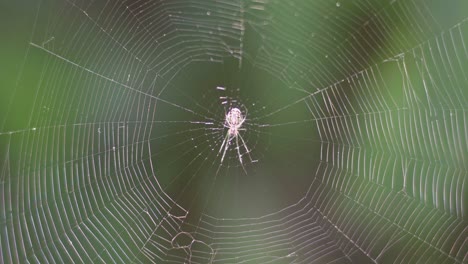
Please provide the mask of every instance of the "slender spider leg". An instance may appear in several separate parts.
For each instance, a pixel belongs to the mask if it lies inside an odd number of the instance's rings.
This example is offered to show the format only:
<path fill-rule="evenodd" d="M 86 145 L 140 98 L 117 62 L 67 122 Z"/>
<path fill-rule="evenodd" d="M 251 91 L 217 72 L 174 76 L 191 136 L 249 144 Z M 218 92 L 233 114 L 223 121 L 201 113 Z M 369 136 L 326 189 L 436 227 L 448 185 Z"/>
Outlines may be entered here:
<path fill-rule="evenodd" d="M 227 133 L 223 140 L 222 144 L 218 152 L 217 157 L 218 157 L 222 150 L 224 145 L 228 146 L 227 145 L 229 144 L 227 144 L 229 133 Z M 219 169 L 220 170 L 223 163 L 223 161 L 226 151 L 226 147 L 225 149 L 222 156 L 221 161 L 219 165 L 217 170 L 216 175 L 219 173 Z"/>
<path fill-rule="evenodd" d="M 242 154 L 241 156 L 240 150 L 238 138 L 238 136 L 236 136 L 236 146 L 239 158 L 239 160 L 241 164 L 242 165 L 243 165 L 242 158 Z"/>
<path fill-rule="evenodd" d="M 239 140 L 237 139 L 240 137 L 237 137 L 241 135 L 239 134 L 237 134 L 236 139 L 236 146 L 239 158 L 240 163 L 244 172 L 247 174 L 247 172 L 245 168 L 242 160 L 242 156 L 240 152 Z"/>
<path fill-rule="evenodd" d="M 223 140 L 222 144 L 218 152 L 218 156 L 220 154 L 222 150 L 224 145 L 226 142 L 226 140 L 228 136 L 228 135 L 227 133 Z"/>
<path fill-rule="evenodd" d="M 246 151 L 247 155 L 248 155 L 251 162 L 255 162 L 256 161 L 252 160 L 252 158 L 250 154 L 250 150 L 248 149 L 247 145 L 244 140 L 240 133 L 237 135 L 239 136 Z"/>
<path fill-rule="evenodd" d="M 221 147 L 220 152 L 224 144 L 224 149 L 223 154 L 221 160 L 221 165 L 223 161 L 229 145 L 228 143 L 230 142 L 230 138 L 229 133 L 227 133 L 224 142 L 223 140 L 223 145 Z"/>

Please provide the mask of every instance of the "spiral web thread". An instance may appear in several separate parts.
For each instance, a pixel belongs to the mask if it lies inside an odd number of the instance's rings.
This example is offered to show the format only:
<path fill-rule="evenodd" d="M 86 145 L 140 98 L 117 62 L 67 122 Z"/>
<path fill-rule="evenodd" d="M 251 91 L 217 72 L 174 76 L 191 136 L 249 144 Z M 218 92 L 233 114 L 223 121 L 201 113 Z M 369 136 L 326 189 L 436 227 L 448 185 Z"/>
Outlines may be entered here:
<path fill-rule="evenodd" d="M 468 263 L 468 239 L 467 211 L 468 85 L 467 16 L 449 25 L 441 23 L 435 8 L 422 0 L 381 2 L 357 1 L 346 3 L 323 1 L 187 1 L 73 1 L 41 2 L 25 65 L 38 56 L 43 62 L 42 71 L 38 75 L 27 127 L 11 131 L 4 124 L 0 133 L 2 166 L 0 177 L 1 258 L 4 262 L 111 263 L 368 263 Z M 257 67 L 277 76 L 291 89 L 303 92 L 303 96 L 256 119 L 273 115 L 299 103 L 306 106 L 319 131 L 321 146 L 319 167 L 310 173 L 311 185 L 302 199 L 279 211 L 256 218 L 225 219 L 204 214 L 197 222 L 186 221 L 191 208 L 184 208 L 163 191 L 152 161 L 152 134 L 155 124 L 165 124 L 154 119 L 159 103 L 203 117 L 207 114 L 164 98 L 163 92 L 174 88 L 170 83 L 180 70 L 195 61 L 222 64 L 227 57 L 238 59 L 241 65 L 247 60 Z M 244 49 L 244 39 L 247 29 L 263 41 L 255 50 Z M 299 19 L 283 19 L 277 12 Z M 396 85 L 402 88 L 396 93 L 388 87 Z M 14 118 L 13 110 L 4 119 Z M 265 124 L 266 128 L 283 124 Z"/>

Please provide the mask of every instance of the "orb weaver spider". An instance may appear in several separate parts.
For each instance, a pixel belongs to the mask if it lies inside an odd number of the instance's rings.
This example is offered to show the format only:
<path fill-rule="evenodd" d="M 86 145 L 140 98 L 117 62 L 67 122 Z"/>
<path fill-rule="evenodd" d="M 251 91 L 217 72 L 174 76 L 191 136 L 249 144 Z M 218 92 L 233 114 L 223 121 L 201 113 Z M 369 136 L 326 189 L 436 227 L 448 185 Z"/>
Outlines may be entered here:
<path fill-rule="evenodd" d="M 222 164 L 229 146 L 234 139 L 235 141 L 236 147 L 239 160 L 242 167 L 244 171 L 246 171 L 243 162 L 239 144 L 239 137 L 245 150 L 251 161 L 250 152 L 243 138 L 240 133 L 240 130 L 246 130 L 242 126 L 246 120 L 246 116 L 243 116 L 241 111 L 238 107 L 231 108 L 225 116 L 225 121 L 223 125 L 228 130 L 219 150 L 218 155 L 222 152 L 221 163 Z"/>

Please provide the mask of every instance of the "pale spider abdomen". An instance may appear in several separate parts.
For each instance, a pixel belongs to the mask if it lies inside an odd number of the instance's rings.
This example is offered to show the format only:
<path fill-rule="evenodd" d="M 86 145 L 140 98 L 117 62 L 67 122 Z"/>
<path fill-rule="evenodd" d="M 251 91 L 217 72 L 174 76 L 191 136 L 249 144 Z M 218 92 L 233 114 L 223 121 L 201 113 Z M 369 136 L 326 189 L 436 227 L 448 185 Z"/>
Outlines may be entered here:
<path fill-rule="evenodd" d="M 226 115 L 226 124 L 228 128 L 229 126 L 229 132 L 232 134 L 236 133 L 238 128 L 241 126 L 244 120 L 241 112 L 240 109 L 236 108 L 232 108 Z"/>

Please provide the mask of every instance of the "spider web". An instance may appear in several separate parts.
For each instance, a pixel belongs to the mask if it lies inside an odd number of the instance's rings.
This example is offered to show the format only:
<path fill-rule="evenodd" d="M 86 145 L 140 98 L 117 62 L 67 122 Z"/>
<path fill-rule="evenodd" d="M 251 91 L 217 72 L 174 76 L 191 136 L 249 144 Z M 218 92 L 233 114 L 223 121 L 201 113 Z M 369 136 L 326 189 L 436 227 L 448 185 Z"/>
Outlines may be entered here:
<path fill-rule="evenodd" d="M 0 118 L 0 198 L 1 246 L 0 259 L 7 263 L 305 263 L 468 263 L 467 185 L 468 137 L 468 48 L 468 5 L 461 1 L 282 1 L 276 0 L 214 1 L 122 1 L 51 0 L 38 2 L 31 36 L 16 86 L 5 92 L 7 109 Z M 230 144 L 223 162 L 219 151 L 228 130 L 224 126 L 226 112 L 236 106 L 247 119 L 239 132 L 246 141 L 238 147 Z M 245 172 L 239 162 L 239 154 L 245 162 Z"/>

